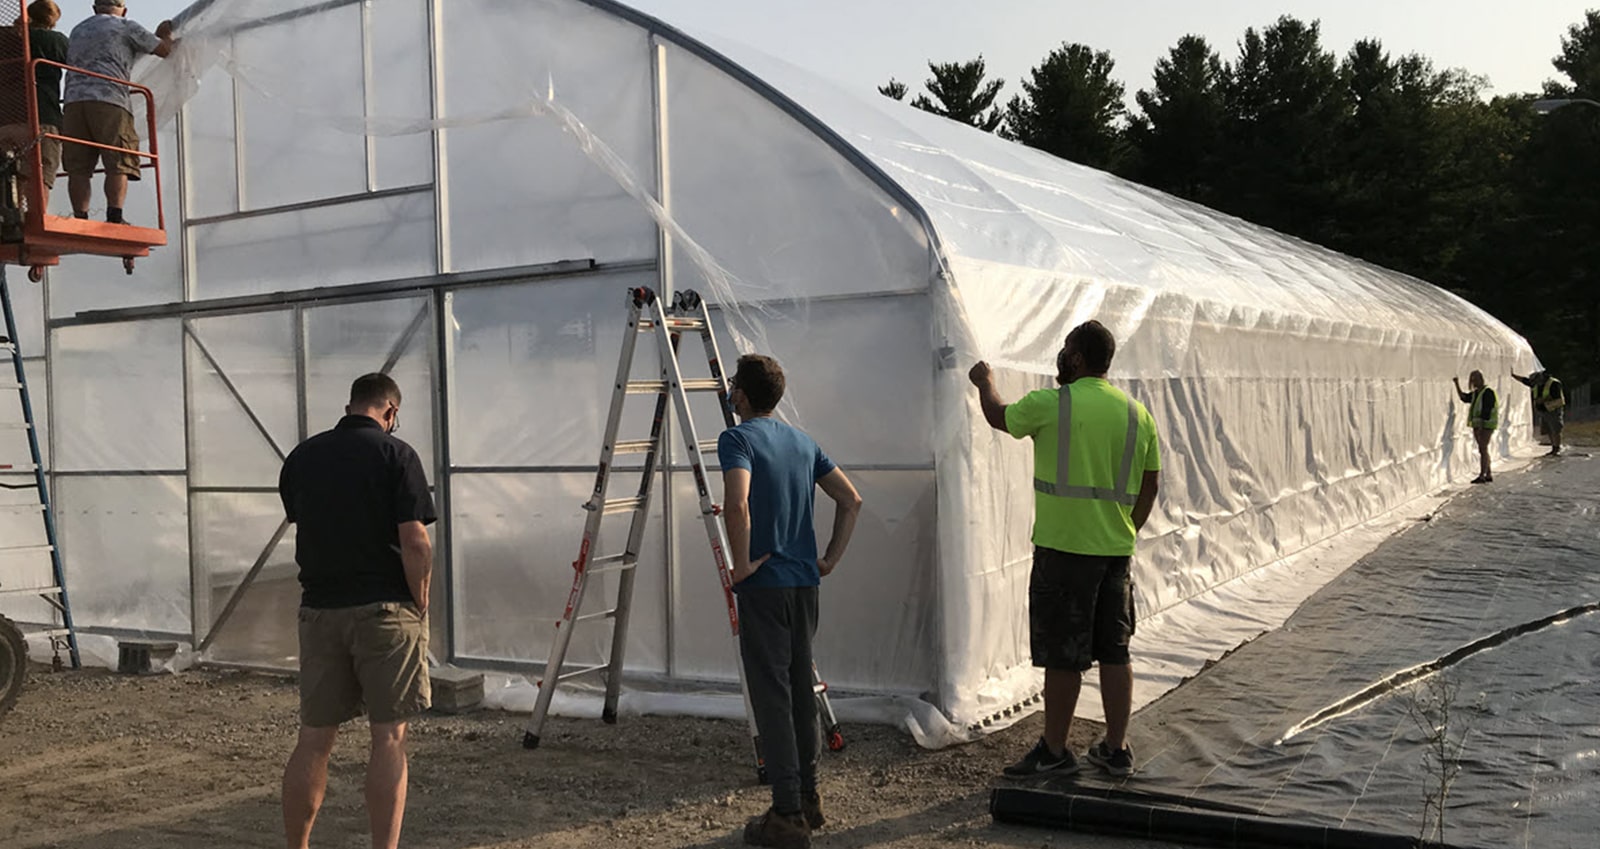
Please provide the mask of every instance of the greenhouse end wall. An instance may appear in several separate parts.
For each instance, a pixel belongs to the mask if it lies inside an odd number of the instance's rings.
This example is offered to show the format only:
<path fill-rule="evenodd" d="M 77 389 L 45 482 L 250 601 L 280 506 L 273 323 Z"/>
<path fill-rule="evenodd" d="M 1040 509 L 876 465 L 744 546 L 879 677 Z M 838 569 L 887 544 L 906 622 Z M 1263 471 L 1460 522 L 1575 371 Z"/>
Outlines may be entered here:
<path fill-rule="evenodd" d="M 316 4 L 284 15 L 284 3 L 201 4 L 186 22 L 183 56 L 145 68 L 187 99 L 163 127 L 172 241 L 126 282 L 95 261 L 71 259 L 51 275 L 50 338 L 61 395 L 54 402 L 69 582 L 86 581 L 79 623 L 93 630 L 183 636 L 216 662 L 292 668 L 296 595 L 293 528 L 285 526 L 275 489 L 282 457 L 302 439 L 336 422 L 352 377 L 387 368 L 406 392 L 400 435 L 418 449 L 437 486 L 435 654 L 466 663 L 540 668 L 571 579 L 631 286 L 701 290 L 711 300 L 725 354 L 751 349 L 776 354 L 793 375 L 783 415 L 809 429 L 852 474 L 869 501 L 851 551 L 859 566 L 829 584 L 830 627 L 818 640 L 829 682 L 839 690 L 927 694 L 937 679 L 932 452 L 923 434 L 932 409 L 927 235 L 881 188 L 780 109 L 695 52 L 585 2 L 458 0 L 386 0 L 380 3 Z M 677 449 L 650 515 L 628 644 L 630 675 L 729 687 L 736 657 L 686 463 Z M 342 55 L 331 67 L 274 60 L 294 44 Z M 582 124 L 567 126 L 534 109 L 506 114 L 552 93 Z M 596 627 L 575 639 L 568 663 L 597 661 L 605 635 Z M 675 240 L 638 194 L 663 206 L 696 244 Z M 648 404 L 631 405 L 623 429 L 647 433 Z M 695 411 L 705 437 L 720 429 L 714 406 Z M 589 588 L 596 609 L 616 587 L 608 576 Z M 620 467 L 613 488 L 635 487 L 637 470 Z M 514 44 L 499 36 L 510 19 L 521 34 Z M 647 373 L 658 367 L 647 351 L 636 362 Z"/>

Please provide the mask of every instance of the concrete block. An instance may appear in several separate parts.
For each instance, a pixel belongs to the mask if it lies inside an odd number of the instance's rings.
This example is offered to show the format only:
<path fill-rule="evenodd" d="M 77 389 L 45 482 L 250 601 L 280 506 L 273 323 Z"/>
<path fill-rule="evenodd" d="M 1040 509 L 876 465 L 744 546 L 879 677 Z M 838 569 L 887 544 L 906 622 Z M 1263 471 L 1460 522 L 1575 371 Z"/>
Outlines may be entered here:
<path fill-rule="evenodd" d="M 482 703 L 484 696 L 484 677 L 482 673 L 448 666 L 432 668 L 429 673 L 432 689 L 432 709 L 437 712 L 453 714 L 473 709 Z"/>
<path fill-rule="evenodd" d="M 178 643 L 174 641 L 155 641 L 123 640 L 118 643 L 119 650 L 118 671 L 125 674 L 150 674 L 155 671 L 153 664 L 170 660 L 178 650 Z"/>

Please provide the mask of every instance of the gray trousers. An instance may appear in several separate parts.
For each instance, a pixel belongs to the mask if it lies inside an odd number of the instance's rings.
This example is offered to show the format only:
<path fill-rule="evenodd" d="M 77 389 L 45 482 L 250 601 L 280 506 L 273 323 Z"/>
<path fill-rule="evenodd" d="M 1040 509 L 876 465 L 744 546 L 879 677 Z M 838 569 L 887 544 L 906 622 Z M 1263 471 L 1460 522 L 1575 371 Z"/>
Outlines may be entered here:
<path fill-rule="evenodd" d="M 771 785 L 774 810 L 784 814 L 800 813 L 802 797 L 816 790 L 816 768 L 820 745 L 816 698 L 813 689 L 812 641 L 818 624 L 818 587 L 750 588 L 739 591 L 740 649 L 752 708 Z"/>

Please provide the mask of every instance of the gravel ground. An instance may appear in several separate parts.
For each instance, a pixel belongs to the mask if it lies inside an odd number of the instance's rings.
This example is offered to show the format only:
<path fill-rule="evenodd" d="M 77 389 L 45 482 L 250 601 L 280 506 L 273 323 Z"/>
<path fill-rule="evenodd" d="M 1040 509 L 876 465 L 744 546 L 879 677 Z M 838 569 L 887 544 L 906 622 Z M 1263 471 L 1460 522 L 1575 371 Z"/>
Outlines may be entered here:
<path fill-rule="evenodd" d="M 0 723 L 0 845 L 12 849 L 83 849 L 281 847 L 278 781 L 295 732 L 296 696 L 291 680 L 255 674 L 208 671 L 135 678 L 99 671 L 54 673 L 36 666 L 16 710 Z M 551 719 L 538 752 L 522 750 L 520 716 L 487 710 L 459 716 L 430 716 L 412 724 L 410 797 L 403 846 L 445 849 L 516 849 L 605 846 L 739 847 L 742 822 L 766 808 L 767 790 L 752 783 L 741 725 L 724 721 L 653 717 L 627 718 L 615 727 L 587 720 Z M 1036 716 L 978 742 L 937 752 L 922 751 L 903 733 L 887 727 L 849 726 L 846 751 L 824 754 L 821 787 L 830 822 L 814 839 L 818 847 L 1095 846 L 1129 849 L 1158 845 L 994 825 L 987 812 L 988 791 L 999 769 L 1036 739 L 1042 721 Z M 328 796 L 314 835 L 314 846 L 355 848 L 367 846 L 362 790 L 366 729 L 358 722 L 347 727 L 335 756 Z M 1081 750 L 1100 734 L 1100 727 L 1080 721 L 1073 742 Z"/>

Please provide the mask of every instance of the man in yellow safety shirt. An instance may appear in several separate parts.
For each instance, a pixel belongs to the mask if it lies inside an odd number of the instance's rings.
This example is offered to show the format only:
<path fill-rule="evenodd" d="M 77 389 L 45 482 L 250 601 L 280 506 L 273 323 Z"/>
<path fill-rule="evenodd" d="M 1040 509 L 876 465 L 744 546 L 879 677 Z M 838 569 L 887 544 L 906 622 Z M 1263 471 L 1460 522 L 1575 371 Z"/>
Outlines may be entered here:
<path fill-rule="evenodd" d="M 1546 371 L 1537 371 L 1526 377 L 1520 376 L 1513 373 L 1512 377 L 1531 388 L 1536 416 L 1543 429 L 1549 436 L 1551 449 L 1546 456 L 1558 456 L 1561 452 L 1565 399 L 1561 382 Z"/>
<path fill-rule="evenodd" d="M 1008 406 L 1000 400 L 989 365 L 979 361 L 968 375 L 978 389 L 984 417 L 991 426 L 1017 438 L 1032 437 L 1035 451 L 1035 548 L 1029 588 L 1030 645 L 1033 664 L 1045 669 L 1045 727 L 1043 737 L 1023 758 L 1003 771 L 1009 777 L 1071 774 L 1079 769 L 1077 758 L 1066 744 L 1084 673 L 1098 661 L 1107 737 L 1087 752 L 1087 759 L 1116 778 L 1133 773 L 1133 752 L 1126 739 L 1134 688 L 1128 644 L 1134 631 L 1134 603 L 1130 567 L 1136 535 L 1150 514 L 1158 491 L 1159 451 L 1155 422 L 1144 406 L 1105 380 L 1115 351 L 1115 339 L 1099 321 L 1088 321 L 1072 330 L 1057 358 L 1059 389 L 1039 389 Z"/>
<path fill-rule="evenodd" d="M 1453 377 L 1455 388 L 1462 402 L 1469 404 L 1469 424 L 1473 432 L 1480 456 L 1480 475 L 1472 481 L 1473 485 L 1493 482 L 1489 453 L 1489 442 L 1494 431 L 1498 426 L 1498 400 L 1494 390 L 1486 386 L 1482 372 L 1474 370 L 1469 376 L 1469 392 L 1463 392 L 1458 379 Z"/>

